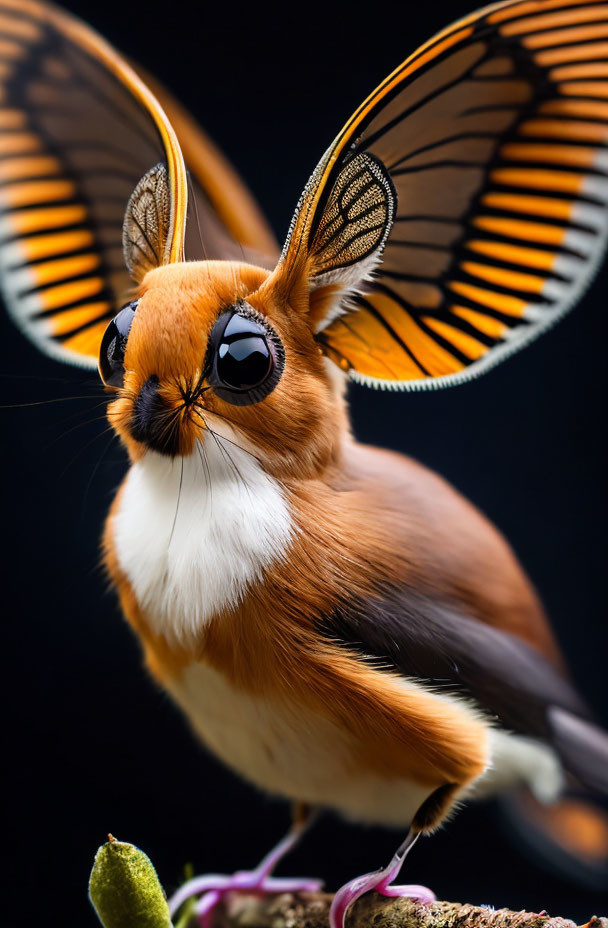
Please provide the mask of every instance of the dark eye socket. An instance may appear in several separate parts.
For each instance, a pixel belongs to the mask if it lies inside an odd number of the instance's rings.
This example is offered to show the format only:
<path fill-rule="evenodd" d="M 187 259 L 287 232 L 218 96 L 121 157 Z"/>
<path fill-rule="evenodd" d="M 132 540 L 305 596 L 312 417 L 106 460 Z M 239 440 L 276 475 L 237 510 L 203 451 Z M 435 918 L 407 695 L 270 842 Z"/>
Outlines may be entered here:
<path fill-rule="evenodd" d="M 128 304 L 119 312 L 109 324 L 104 334 L 100 348 L 99 369 L 102 379 L 106 385 L 119 388 L 123 386 L 124 374 L 124 358 L 128 337 L 136 309 L 139 301 L 135 301 Z"/>
<path fill-rule="evenodd" d="M 260 401 L 272 391 L 279 381 L 284 363 L 284 351 L 278 335 L 253 309 L 245 305 L 241 305 L 222 314 L 214 326 L 209 339 L 208 360 L 208 379 L 218 396 L 235 405 L 246 405 Z"/>

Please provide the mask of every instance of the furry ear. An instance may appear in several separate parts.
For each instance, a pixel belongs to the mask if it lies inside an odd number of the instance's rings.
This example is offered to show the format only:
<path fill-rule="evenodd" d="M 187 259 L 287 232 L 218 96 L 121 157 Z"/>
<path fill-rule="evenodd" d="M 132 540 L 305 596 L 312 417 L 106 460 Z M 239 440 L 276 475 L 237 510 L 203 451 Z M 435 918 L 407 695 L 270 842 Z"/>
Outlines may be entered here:
<path fill-rule="evenodd" d="M 148 271 L 167 263 L 170 259 L 171 231 L 171 200 L 169 178 L 167 167 L 161 162 L 146 173 L 139 182 L 130 197 L 127 206 L 123 223 L 122 240 L 124 259 L 131 276 L 136 283 L 140 282 Z"/>
<path fill-rule="evenodd" d="M 363 282 L 369 278 L 379 263 L 395 217 L 397 202 L 396 192 L 388 171 L 379 159 L 366 151 L 349 159 L 339 173 L 324 202 L 318 201 L 311 220 L 308 196 L 314 186 L 315 174 L 304 193 L 292 222 L 289 236 L 283 252 L 283 262 L 278 269 L 289 281 L 291 269 L 301 267 L 301 272 L 295 278 L 304 289 L 309 322 L 315 332 L 319 332 L 347 310 L 349 293 L 360 291 Z"/>
<path fill-rule="evenodd" d="M 318 197 L 319 179 L 325 169 L 329 170 L 326 155 L 307 183 L 294 214 L 279 264 L 264 286 L 278 288 L 293 307 L 306 314 L 311 327 L 316 334 L 349 308 L 347 304 L 349 293 L 357 292 L 379 264 L 395 218 L 397 203 L 395 188 L 389 173 L 380 159 L 368 152 L 362 152 L 347 159 L 339 170 L 335 167 L 336 180 Z"/>
<path fill-rule="evenodd" d="M 380 260 L 383 248 L 390 233 L 396 210 L 396 192 L 390 176 L 381 161 L 369 153 L 361 153 L 349 160 L 338 176 L 320 216 L 316 229 L 311 229 L 311 243 L 309 249 L 312 288 L 329 285 L 337 285 L 342 289 L 350 289 L 356 286 L 371 273 Z"/>

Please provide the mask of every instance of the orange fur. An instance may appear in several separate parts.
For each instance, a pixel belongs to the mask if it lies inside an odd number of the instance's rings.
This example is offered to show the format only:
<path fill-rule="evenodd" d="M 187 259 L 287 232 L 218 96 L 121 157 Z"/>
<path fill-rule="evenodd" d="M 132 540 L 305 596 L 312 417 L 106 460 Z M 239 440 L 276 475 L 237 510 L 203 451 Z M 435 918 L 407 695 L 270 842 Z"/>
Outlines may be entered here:
<path fill-rule="evenodd" d="M 298 583 L 287 565 L 256 588 L 241 609 L 219 615 L 201 641 L 186 649 L 152 632 L 126 578 L 118 567 L 112 544 L 112 517 L 110 513 L 105 537 L 106 565 L 118 589 L 123 611 L 142 642 L 149 671 L 162 684 L 181 674 L 190 663 L 203 660 L 222 672 L 237 688 L 281 702 L 290 698 L 352 734 L 356 745 L 352 761 L 362 773 L 376 773 L 388 779 L 407 779 L 429 785 L 429 792 L 446 783 L 463 788 L 479 776 L 487 764 L 486 724 L 459 704 L 445 702 L 428 691 L 403 689 L 395 676 L 377 670 L 336 646 L 322 644 L 311 623 L 314 612 L 331 606 L 340 564 L 333 564 L 333 578 L 327 571 L 328 587 L 323 589 L 324 572 L 319 571 L 319 584 Z"/>
<path fill-rule="evenodd" d="M 223 401 L 210 391 L 203 396 L 194 410 L 180 417 L 180 453 L 189 455 L 204 426 L 201 416 L 213 415 L 240 429 L 263 456 L 268 471 L 275 476 L 311 476 L 322 470 L 331 459 L 346 427 L 345 411 L 334 404 L 322 355 L 313 338 L 305 318 L 289 307 L 265 300 L 255 293 L 268 275 L 267 271 L 247 265 L 224 262 L 192 263 L 157 268 L 146 276 L 139 291 L 140 302 L 130 334 L 125 359 L 126 371 L 124 389 L 119 397 L 109 408 L 109 420 L 120 435 L 134 460 L 145 450 L 131 439 L 129 425 L 134 401 L 144 382 L 154 373 L 160 380 L 160 394 L 167 405 L 177 410 L 181 403 L 180 385 L 195 384 L 201 374 L 208 335 L 220 312 L 238 299 L 245 298 L 272 321 L 291 360 L 276 389 L 267 397 L 262 406 L 236 407 Z"/>
<path fill-rule="evenodd" d="M 501 723 L 550 739 L 552 722 L 542 700 L 560 689 L 563 662 L 535 593 L 506 542 L 479 512 L 436 475 L 403 456 L 358 445 L 350 433 L 342 371 L 380 385 L 465 380 L 540 333 L 551 317 L 535 320 L 523 292 L 542 295 L 557 317 L 581 295 L 595 262 L 574 262 L 572 276 L 560 269 L 570 230 L 550 222 L 601 225 L 581 194 L 602 198 L 596 149 L 565 144 L 605 140 L 606 104 L 558 97 L 587 95 L 606 98 L 605 43 L 587 41 L 608 37 L 605 15 L 577 0 L 564 19 L 560 0 L 490 7 L 453 24 L 412 54 L 366 99 L 336 137 L 303 192 L 282 256 L 254 201 L 214 146 L 166 91 L 158 87 L 160 102 L 127 62 L 83 23 L 39 0 L 0 0 L 2 28 L 21 40 L 4 42 L 0 82 L 7 106 L 0 140 L 7 230 L 4 296 L 25 331 L 50 354 L 91 365 L 100 353 L 100 373 L 116 393 L 107 415 L 135 464 L 109 514 L 104 537 L 105 563 L 152 675 L 170 692 L 217 755 L 266 789 L 379 821 L 392 821 L 394 804 L 418 831 L 433 829 L 492 762 L 533 785 L 559 791 L 559 736 L 583 719 L 557 718 L 552 748 L 535 743 L 535 755 L 486 715 L 494 708 Z M 126 176 L 145 171 L 127 204 L 122 241 L 127 273 L 117 270 L 113 250 L 120 223 L 123 178 L 112 168 L 99 198 L 86 159 L 63 174 L 82 114 L 93 152 L 119 121 L 146 129 L 140 162 L 136 133 Z M 479 286 L 450 276 L 450 249 L 466 242 L 476 205 L 519 211 L 529 222 L 484 217 L 495 240 L 467 240 L 474 257 L 455 269 L 477 279 Z M 105 79 L 109 94 L 84 96 L 64 121 L 42 118 L 84 74 L 86 86 Z M 433 143 L 412 153 L 410 139 L 435 135 L 447 118 L 453 125 L 442 161 L 425 161 Z M 530 722 L 524 668 L 537 669 L 541 720 Z M 487 110 L 488 138 L 478 139 L 474 121 Z M 554 665 L 549 668 L 508 636 L 517 636 Z M 529 195 L 493 191 L 491 184 L 529 188 Z M 150 138 L 160 142 L 160 162 L 149 164 Z M 200 254 L 244 260 L 184 262 Z M 109 228 L 102 241 L 86 236 L 102 222 Z M 494 309 L 511 318 L 510 340 Z M 110 316 L 128 295 L 134 300 L 109 323 Z M 371 283 L 355 308 L 347 298 Z M 236 445 L 245 478 L 228 453 Z M 446 689 L 432 690 L 426 679 L 446 681 Z M 585 821 L 571 809 L 561 822 Z M 504 145 L 517 128 L 524 142 Z M 505 163 L 487 171 L 497 150 Z M 185 512 L 175 531 L 184 486 Z M 279 261 L 272 273 L 256 265 Z M 458 698 L 458 686 L 478 700 Z M 21 247 L 26 265 L 13 264 Z M 518 248 L 499 239 L 522 238 Z M 38 287 L 21 289 L 25 276 Z"/>
<path fill-rule="evenodd" d="M 329 374 L 311 332 L 306 284 L 292 267 L 288 278 L 244 265 L 215 262 L 171 265 L 149 273 L 144 280 L 125 355 L 125 385 L 108 415 L 136 461 L 145 451 L 128 433 L 133 401 L 148 376 L 157 375 L 165 404 L 180 407 L 179 385 L 193 383 L 200 377 L 208 334 L 220 311 L 242 297 L 269 318 L 284 343 L 287 361 L 280 383 L 263 402 L 244 407 L 229 405 L 209 391 L 201 395 L 198 412 L 182 411 L 180 422 L 180 452 L 188 455 L 197 440 L 206 441 L 203 422 L 229 422 L 269 474 L 281 481 L 297 529 L 286 557 L 268 570 L 238 605 L 217 615 L 194 641 L 177 644 L 153 632 L 114 554 L 111 512 L 105 535 L 106 564 L 118 588 L 124 613 L 141 639 L 150 672 L 165 685 L 195 662 L 203 662 L 221 673 L 237 689 L 281 703 L 288 698 L 349 732 L 353 740 L 353 763 L 363 771 L 427 784 L 430 792 L 445 785 L 441 800 L 427 810 L 424 827 L 433 827 L 448 812 L 458 792 L 481 775 L 487 762 L 487 722 L 464 704 L 401 683 L 396 676 L 321 638 L 315 626 L 341 602 L 375 594 L 393 579 L 423 595 L 460 604 L 466 614 L 520 636 L 559 665 L 560 657 L 536 596 L 504 540 L 476 510 L 436 475 L 401 455 L 358 446 L 350 437 L 343 390 Z"/>

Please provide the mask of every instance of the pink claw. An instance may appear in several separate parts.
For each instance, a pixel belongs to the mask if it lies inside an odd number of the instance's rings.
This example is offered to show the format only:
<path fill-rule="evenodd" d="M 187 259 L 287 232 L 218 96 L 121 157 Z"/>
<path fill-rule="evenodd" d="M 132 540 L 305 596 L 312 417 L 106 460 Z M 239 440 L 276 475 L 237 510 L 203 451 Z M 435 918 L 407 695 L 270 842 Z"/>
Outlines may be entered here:
<path fill-rule="evenodd" d="M 183 885 L 171 898 L 168 903 L 171 916 L 192 896 L 202 895 L 196 906 L 195 911 L 199 919 L 201 928 L 211 928 L 213 910 L 231 892 L 245 891 L 264 893 L 285 893 L 316 892 L 322 888 L 322 883 L 317 880 L 302 878 L 275 878 L 254 870 L 237 872 L 231 876 L 216 874 L 194 878 Z"/>
<path fill-rule="evenodd" d="M 405 858 L 418 839 L 419 835 L 410 833 L 386 868 L 356 878 L 343 886 L 336 894 L 332 902 L 329 915 L 330 928 L 345 928 L 345 917 L 350 906 L 359 898 L 372 889 L 387 897 L 407 897 L 415 899 L 425 904 L 435 901 L 435 894 L 428 888 L 418 885 L 392 885 L 392 881 L 397 878 L 401 869 Z"/>
<path fill-rule="evenodd" d="M 229 892 L 240 891 L 255 891 L 272 893 L 314 891 L 320 890 L 320 883 L 317 881 L 302 879 L 303 880 L 284 878 L 265 878 L 260 881 L 257 871 L 247 872 L 242 871 L 235 874 L 231 877 L 227 877 L 223 888 L 206 892 L 195 906 L 195 913 L 198 917 L 200 928 L 213 928 L 213 911 Z"/>
<path fill-rule="evenodd" d="M 347 911 L 354 901 L 362 895 L 374 888 L 378 879 L 382 876 L 382 871 L 377 871 L 359 877 L 344 885 L 335 895 L 330 908 L 329 918 L 330 928 L 344 928 L 345 922 L 345 918 Z"/>
<path fill-rule="evenodd" d="M 387 897 L 408 897 L 416 900 L 426 905 L 435 901 L 436 897 L 433 891 L 426 887 L 416 884 L 409 884 L 407 885 L 379 885 L 375 887 L 377 892 Z"/>
<path fill-rule="evenodd" d="M 212 928 L 212 915 L 213 911 L 222 898 L 222 894 L 217 891 L 210 891 L 205 894 L 196 906 L 195 911 L 199 921 L 200 928 Z"/>
<path fill-rule="evenodd" d="M 170 913 L 172 917 L 187 900 L 193 896 L 201 896 L 196 905 L 195 912 L 198 917 L 201 928 L 212 928 L 213 911 L 228 893 L 239 891 L 250 891 L 262 893 L 315 892 L 323 887 L 320 881 L 308 879 L 275 878 L 270 875 L 278 863 L 294 846 L 301 836 L 305 826 L 300 825 L 292 829 L 262 860 L 254 871 L 240 871 L 230 876 L 221 874 L 211 874 L 191 879 L 177 890 L 168 902 Z"/>
<path fill-rule="evenodd" d="M 228 893 L 238 891 L 252 891 L 262 893 L 315 892 L 322 888 L 322 882 L 311 879 L 274 878 L 270 875 L 278 863 L 297 843 L 304 828 L 300 826 L 291 830 L 262 860 L 254 871 L 240 871 L 230 876 L 221 874 L 211 874 L 194 878 L 185 883 L 171 898 L 168 903 L 171 916 L 192 896 L 202 896 L 194 908 L 202 928 L 212 928 L 212 914 L 214 909 L 225 897 Z"/>
<path fill-rule="evenodd" d="M 397 886 L 387 885 L 392 875 L 387 875 L 387 869 L 373 872 L 357 878 L 346 884 L 337 892 L 332 902 L 329 916 L 330 928 L 345 928 L 345 919 L 347 911 L 354 902 L 363 895 L 373 889 L 387 897 L 408 897 L 416 899 L 425 904 L 435 901 L 435 894 L 428 888 L 418 885 L 407 885 Z"/>

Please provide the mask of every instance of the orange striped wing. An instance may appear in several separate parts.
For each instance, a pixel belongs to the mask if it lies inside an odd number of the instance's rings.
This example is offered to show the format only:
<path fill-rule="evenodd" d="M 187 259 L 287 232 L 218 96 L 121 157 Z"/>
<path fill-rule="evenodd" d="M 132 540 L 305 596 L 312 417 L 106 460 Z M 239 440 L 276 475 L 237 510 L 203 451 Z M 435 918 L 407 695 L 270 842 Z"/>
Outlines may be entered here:
<path fill-rule="evenodd" d="M 283 258 L 288 261 L 309 245 L 336 177 L 346 161 L 363 150 L 377 155 L 389 170 L 398 195 L 397 215 L 376 278 L 365 294 L 354 298 L 354 306 L 317 335 L 329 355 L 356 380 L 380 386 L 417 389 L 447 385 L 478 375 L 537 336 L 577 302 L 602 259 L 608 230 L 608 4 L 591 0 L 512 0 L 487 8 L 445 30 L 411 56 L 367 99 L 342 130 L 313 175 L 296 213 Z"/>
<path fill-rule="evenodd" d="M 108 321 L 128 298 L 132 285 L 122 255 L 121 236 L 125 207 L 140 178 L 160 161 L 168 167 L 171 208 L 168 259 L 242 256 L 239 242 L 265 253 L 273 249 L 273 240 L 255 206 L 225 162 L 176 103 L 167 96 L 193 166 L 193 176 L 188 178 L 179 139 L 157 98 L 124 59 L 83 23 L 38 0 L 0 0 L 0 286 L 10 313 L 25 333 L 47 353 L 82 366 L 96 367 L 99 345 Z M 214 169 L 223 169 L 230 182 L 218 190 Z M 239 226 L 240 204 L 245 217 Z"/>

